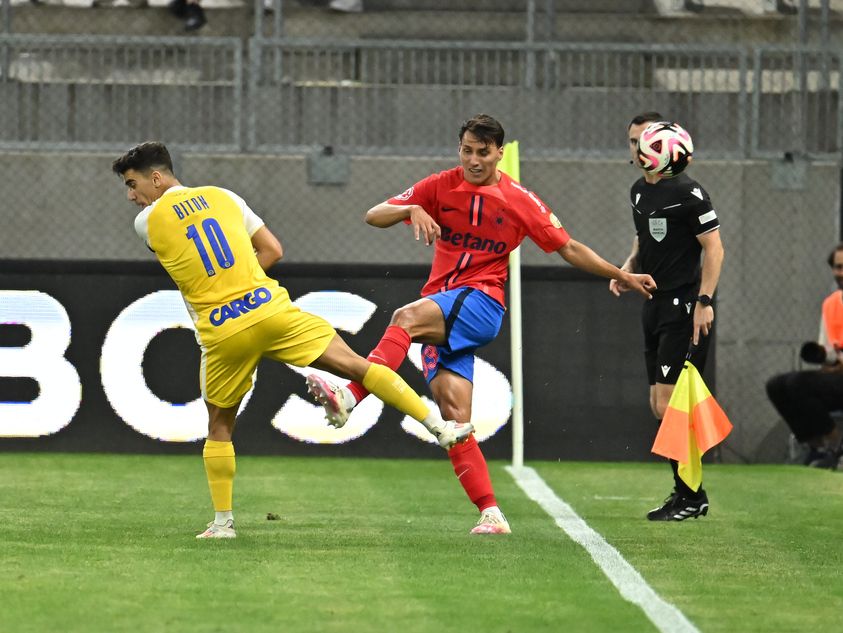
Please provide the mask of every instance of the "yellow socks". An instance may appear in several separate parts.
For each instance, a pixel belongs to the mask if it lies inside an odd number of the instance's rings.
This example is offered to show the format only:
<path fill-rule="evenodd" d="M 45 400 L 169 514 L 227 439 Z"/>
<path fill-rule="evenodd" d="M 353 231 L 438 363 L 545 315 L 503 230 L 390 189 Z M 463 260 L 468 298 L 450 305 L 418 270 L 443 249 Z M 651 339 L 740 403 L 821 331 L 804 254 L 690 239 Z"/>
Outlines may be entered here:
<path fill-rule="evenodd" d="M 214 509 L 217 512 L 232 511 L 233 483 L 235 472 L 235 454 L 232 442 L 225 442 L 206 440 L 203 451 L 204 464 Z"/>
<path fill-rule="evenodd" d="M 370 392 L 387 404 L 409 415 L 421 423 L 429 415 L 429 409 L 416 392 L 412 390 L 402 378 L 388 367 L 374 363 L 372 363 L 363 379 L 363 386 Z"/>

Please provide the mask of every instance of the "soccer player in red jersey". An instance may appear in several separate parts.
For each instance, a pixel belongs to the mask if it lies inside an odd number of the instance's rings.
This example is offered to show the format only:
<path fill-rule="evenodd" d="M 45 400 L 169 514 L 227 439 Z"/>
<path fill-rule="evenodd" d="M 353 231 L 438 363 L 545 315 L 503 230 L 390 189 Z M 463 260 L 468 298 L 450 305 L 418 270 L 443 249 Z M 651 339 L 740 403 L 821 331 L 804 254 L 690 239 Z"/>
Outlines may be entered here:
<path fill-rule="evenodd" d="M 396 310 L 385 333 L 367 359 L 397 369 L 403 361 L 413 340 L 422 343 L 423 371 L 443 417 L 468 422 L 471 416 L 474 351 L 494 339 L 503 321 L 509 253 L 528 236 L 546 252 L 555 251 L 572 266 L 607 278 L 616 279 L 648 297 L 656 285 L 650 275 L 625 272 L 601 258 L 593 250 L 570 237 L 550 208 L 537 196 L 496 168 L 503 155 L 504 131 L 499 121 L 482 113 L 464 122 L 459 132 L 459 166 L 424 178 L 401 194 L 371 208 L 366 215 L 366 223 L 383 229 L 402 222 L 412 225 L 415 238 L 435 247 L 431 272 L 418 300 Z M 508 534 L 511 528 L 498 506 L 484 456 L 474 436 L 447 451 L 459 481 L 480 512 L 480 518 L 471 532 L 475 534 Z M 337 428 L 345 424 L 354 406 L 369 394 L 361 384 L 353 382 L 341 388 L 314 375 L 307 378 L 311 392 L 325 408 L 328 421 Z"/>

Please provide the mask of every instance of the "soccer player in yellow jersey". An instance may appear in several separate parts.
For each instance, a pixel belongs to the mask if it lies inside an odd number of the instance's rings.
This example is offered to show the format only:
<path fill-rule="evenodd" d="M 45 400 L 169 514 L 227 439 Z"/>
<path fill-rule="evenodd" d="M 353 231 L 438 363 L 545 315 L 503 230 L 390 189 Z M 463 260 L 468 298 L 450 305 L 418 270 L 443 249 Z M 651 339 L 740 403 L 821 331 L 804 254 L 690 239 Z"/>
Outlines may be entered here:
<path fill-rule="evenodd" d="M 200 388 L 209 413 L 209 433 L 202 453 L 216 517 L 197 538 L 235 538 L 232 508 L 235 456 L 232 437 L 238 405 L 251 387 L 254 370 L 262 357 L 302 367 L 309 365 L 363 383 L 372 394 L 422 423 L 446 449 L 468 438 L 473 429 L 472 424 L 443 421 L 437 411 L 430 410 L 399 376 L 383 365 L 374 364 L 354 352 L 324 319 L 302 311 L 291 303 L 287 290 L 264 272 L 282 257 L 282 245 L 240 196 L 215 186 L 185 187 L 175 177 L 169 152 L 161 142 L 146 142 L 135 147 L 113 162 L 112 170 L 123 178 L 129 200 L 144 209 L 135 218 L 135 229 L 177 285 L 193 320 L 201 349 Z"/>

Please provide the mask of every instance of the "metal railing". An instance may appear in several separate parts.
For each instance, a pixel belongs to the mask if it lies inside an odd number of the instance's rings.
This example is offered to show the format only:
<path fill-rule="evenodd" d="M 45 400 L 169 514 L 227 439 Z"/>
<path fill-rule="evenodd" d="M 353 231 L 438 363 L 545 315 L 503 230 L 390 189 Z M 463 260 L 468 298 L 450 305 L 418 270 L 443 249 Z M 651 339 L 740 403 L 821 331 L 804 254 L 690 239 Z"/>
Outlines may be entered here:
<path fill-rule="evenodd" d="M 169 138 L 173 144 L 204 150 L 236 150 L 241 148 L 243 65 L 241 41 L 237 38 L 182 39 L 153 37 L 0 35 L 0 113 L 0 145 L 7 149 L 93 149 L 121 147 L 140 138 Z"/>
<path fill-rule="evenodd" d="M 694 132 L 700 150 L 708 157 L 740 158 L 781 156 L 785 152 L 835 159 L 843 148 L 843 105 L 839 99 L 841 52 L 804 47 L 694 47 L 669 45 L 388 41 L 251 38 L 246 56 L 238 38 L 181 38 L 0 35 L 0 149 L 108 149 L 154 136 L 187 149 L 252 152 L 294 153 L 330 146 L 337 152 L 363 154 L 405 153 L 439 155 L 452 151 L 454 118 L 485 110 L 497 115 L 534 156 L 617 156 L 617 126 L 637 110 L 657 109 L 681 121 Z"/>
<path fill-rule="evenodd" d="M 841 53 L 820 49 L 798 48 L 787 50 L 772 48 L 758 48 L 754 51 L 752 77 L 753 112 L 752 149 L 755 155 L 787 148 L 799 154 L 824 155 L 837 155 L 843 148 L 843 131 L 841 103 L 839 98 Z"/>
<path fill-rule="evenodd" d="M 770 157 L 789 152 L 825 157 L 837 156 L 843 147 L 840 101 L 838 97 L 840 53 L 808 48 L 693 47 L 674 45 L 519 43 L 376 41 L 334 41 L 329 45 L 319 40 L 254 38 L 250 47 L 248 150 L 263 152 L 301 151 L 330 144 L 350 153 L 388 153 L 439 154 L 449 150 L 453 112 L 496 111 L 533 155 L 564 155 L 605 156 L 617 151 L 617 124 L 635 111 L 656 109 L 680 119 L 694 132 L 705 155 L 729 158 Z"/>

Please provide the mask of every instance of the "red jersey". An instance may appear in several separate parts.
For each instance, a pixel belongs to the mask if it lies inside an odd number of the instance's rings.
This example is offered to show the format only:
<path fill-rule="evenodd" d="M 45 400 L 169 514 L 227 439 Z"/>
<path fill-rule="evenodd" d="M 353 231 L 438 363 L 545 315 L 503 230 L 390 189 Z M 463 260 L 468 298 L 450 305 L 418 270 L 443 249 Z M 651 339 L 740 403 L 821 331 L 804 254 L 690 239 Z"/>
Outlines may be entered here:
<path fill-rule="evenodd" d="M 425 296 L 460 287 L 472 287 L 482 291 L 505 306 L 505 284 L 508 273 L 508 255 L 528 236 L 546 252 L 557 250 L 569 241 L 570 237 L 552 211 L 534 194 L 502 172 L 499 184 L 490 186 L 476 186 L 464 181 L 463 170 L 461 166 L 426 177 L 403 193 L 388 200 L 388 204 L 401 205 L 415 204 L 422 207 L 441 227 L 441 238 L 436 241 L 431 273 L 420 295 Z"/>

